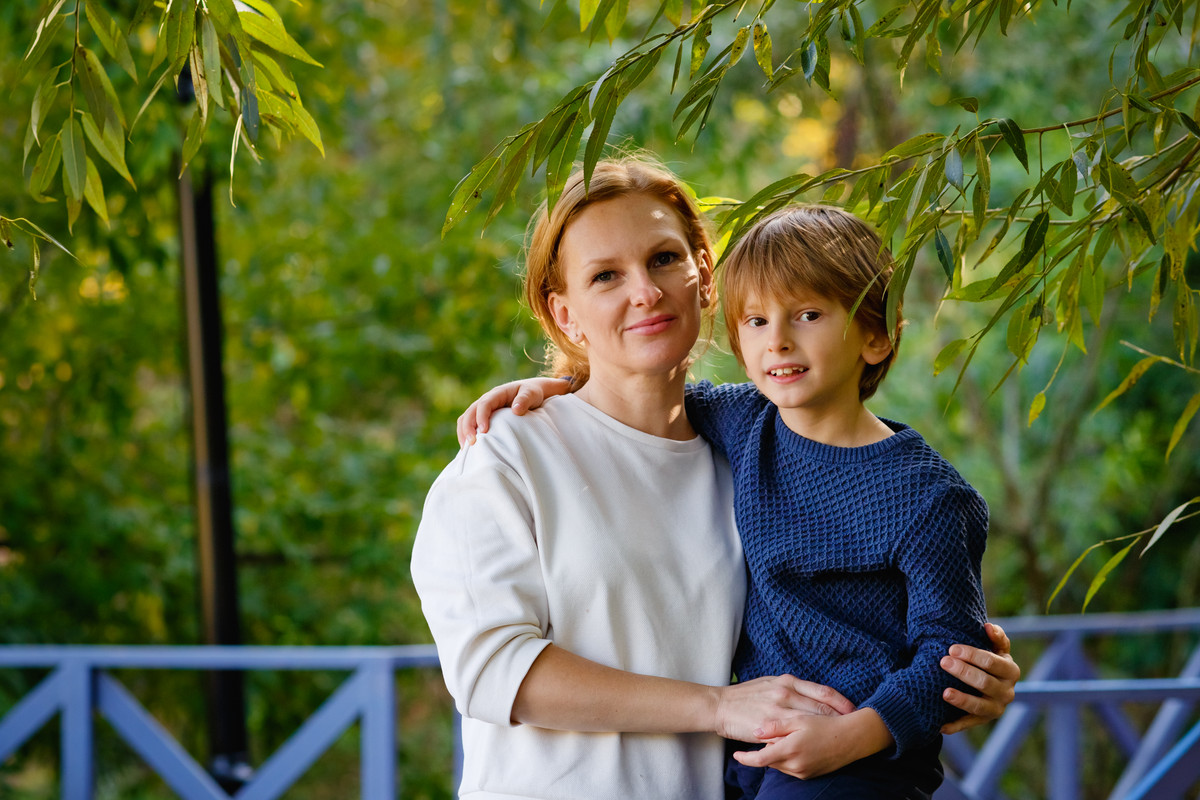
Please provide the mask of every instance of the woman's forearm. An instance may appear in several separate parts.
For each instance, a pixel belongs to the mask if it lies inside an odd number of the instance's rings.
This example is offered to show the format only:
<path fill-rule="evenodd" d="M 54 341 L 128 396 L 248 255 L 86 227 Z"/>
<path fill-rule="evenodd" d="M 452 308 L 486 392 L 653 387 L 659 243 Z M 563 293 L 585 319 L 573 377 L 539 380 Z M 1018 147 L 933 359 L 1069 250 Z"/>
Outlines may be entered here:
<path fill-rule="evenodd" d="M 670 733 L 695 732 L 716 732 L 721 688 L 658 677 L 634 674 L 597 664 L 552 644 L 543 650 L 530 669 L 519 689 L 512 709 L 512 721 L 551 729 L 590 732 Z"/>

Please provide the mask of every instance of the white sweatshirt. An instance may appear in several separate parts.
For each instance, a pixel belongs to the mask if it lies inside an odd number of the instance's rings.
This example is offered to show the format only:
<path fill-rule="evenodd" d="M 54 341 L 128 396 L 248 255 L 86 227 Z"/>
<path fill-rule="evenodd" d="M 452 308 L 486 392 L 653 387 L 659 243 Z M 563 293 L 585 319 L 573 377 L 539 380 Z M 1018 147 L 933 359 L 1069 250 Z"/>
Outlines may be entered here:
<path fill-rule="evenodd" d="M 700 437 L 684 442 L 658 438 L 621 424 L 574 396 L 562 396 L 520 419 L 505 411 L 493 417 L 490 430 L 446 467 L 429 492 L 412 554 L 412 575 L 439 652 L 445 682 L 463 716 L 464 766 L 460 796 L 473 800 L 646 798 L 650 800 L 718 800 L 723 797 L 723 741 L 713 734 L 625 734 L 569 733 L 509 723 L 515 695 L 534 660 L 550 642 L 580 656 L 619 669 L 713 685 L 727 685 L 745 597 L 744 563 L 732 516 L 731 482 L 727 465 Z"/>

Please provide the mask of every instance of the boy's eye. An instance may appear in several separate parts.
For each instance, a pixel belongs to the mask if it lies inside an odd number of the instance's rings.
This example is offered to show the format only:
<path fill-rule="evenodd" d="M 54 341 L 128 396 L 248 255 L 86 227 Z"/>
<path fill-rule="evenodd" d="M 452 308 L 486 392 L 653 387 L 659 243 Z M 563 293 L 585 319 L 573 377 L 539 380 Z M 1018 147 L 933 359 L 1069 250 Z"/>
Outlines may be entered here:
<path fill-rule="evenodd" d="M 808 311 L 801 313 L 799 318 L 801 321 L 810 322 L 815 321 L 821 317 L 821 313 L 817 311 Z"/>
<path fill-rule="evenodd" d="M 744 324 L 749 327 L 754 328 L 765 326 L 767 322 L 765 318 L 758 316 L 748 317 Z"/>

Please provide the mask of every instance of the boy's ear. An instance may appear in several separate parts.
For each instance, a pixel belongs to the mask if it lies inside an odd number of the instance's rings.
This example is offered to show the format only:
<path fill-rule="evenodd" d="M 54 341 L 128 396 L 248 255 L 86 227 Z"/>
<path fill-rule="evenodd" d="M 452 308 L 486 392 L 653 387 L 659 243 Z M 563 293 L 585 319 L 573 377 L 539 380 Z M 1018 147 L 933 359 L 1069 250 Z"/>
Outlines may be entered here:
<path fill-rule="evenodd" d="M 870 365 L 876 365 L 882 362 L 891 354 L 893 349 L 890 339 L 884 331 L 872 331 L 866 337 L 862 351 L 862 356 L 865 362 Z"/>

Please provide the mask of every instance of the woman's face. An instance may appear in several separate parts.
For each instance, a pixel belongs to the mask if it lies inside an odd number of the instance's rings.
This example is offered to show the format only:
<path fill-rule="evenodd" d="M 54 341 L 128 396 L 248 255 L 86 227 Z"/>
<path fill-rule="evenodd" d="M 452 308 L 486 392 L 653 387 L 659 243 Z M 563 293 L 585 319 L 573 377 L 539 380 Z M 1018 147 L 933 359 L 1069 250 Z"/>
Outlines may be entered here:
<path fill-rule="evenodd" d="M 599 202 L 584 209 L 565 229 L 558 251 L 565 290 L 549 294 L 548 301 L 556 322 L 566 335 L 586 349 L 592 377 L 663 373 L 675 370 L 686 360 L 700 332 L 702 308 L 709 303 L 713 277 L 705 255 L 693 253 L 681 215 L 670 205 L 651 195 L 635 194 Z"/>

